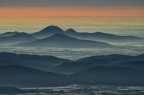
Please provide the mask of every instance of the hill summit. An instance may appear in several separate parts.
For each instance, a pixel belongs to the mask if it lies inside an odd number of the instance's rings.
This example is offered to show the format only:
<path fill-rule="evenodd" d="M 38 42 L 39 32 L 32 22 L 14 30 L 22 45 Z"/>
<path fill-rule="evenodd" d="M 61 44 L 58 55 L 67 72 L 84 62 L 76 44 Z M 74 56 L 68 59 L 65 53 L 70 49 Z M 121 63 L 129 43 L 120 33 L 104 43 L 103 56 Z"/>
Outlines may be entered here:
<path fill-rule="evenodd" d="M 61 28 L 57 26 L 51 25 L 52 26 L 48 26 L 40 31 L 32 34 L 34 36 L 39 38 L 43 38 L 48 37 L 54 34 L 59 33 L 64 33 L 64 32 Z"/>

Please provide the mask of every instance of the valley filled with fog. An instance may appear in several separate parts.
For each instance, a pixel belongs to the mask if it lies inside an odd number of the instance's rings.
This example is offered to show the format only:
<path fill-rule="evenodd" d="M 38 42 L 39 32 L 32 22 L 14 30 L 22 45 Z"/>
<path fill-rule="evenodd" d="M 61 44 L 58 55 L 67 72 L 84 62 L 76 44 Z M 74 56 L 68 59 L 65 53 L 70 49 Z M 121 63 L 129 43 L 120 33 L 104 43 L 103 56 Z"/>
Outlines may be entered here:
<path fill-rule="evenodd" d="M 54 48 L 44 47 L 22 47 L 6 46 L 1 46 L 0 48 L 0 52 L 7 52 L 20 54 L 24 54 L 39 55 L 50 55 L 58 57 L 63 58 L 74 60 L 86 57 L 100 55 L 116 54 L 131 55 L 139 55 L 144 53 L 144 43 L 131 43 L 129 44 L 124 42 L 119 44 L 117 45 L 119 46 L 112 48 L 58 48 L 52 47 Z M 116 45 L 115 42 L 114 44 Z M 123 45 L 120 45 L 121 44 Z"/>

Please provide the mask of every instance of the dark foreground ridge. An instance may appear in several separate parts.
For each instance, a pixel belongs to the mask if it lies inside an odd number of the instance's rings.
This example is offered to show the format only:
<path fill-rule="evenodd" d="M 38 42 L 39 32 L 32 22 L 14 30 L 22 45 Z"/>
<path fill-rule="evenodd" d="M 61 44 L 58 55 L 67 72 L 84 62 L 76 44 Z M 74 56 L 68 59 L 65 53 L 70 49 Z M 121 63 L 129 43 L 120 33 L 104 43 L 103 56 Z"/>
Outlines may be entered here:
<path fill-rule="evenodd" d="M 0 86 L 19 87 L 39 87 L 58 86 L 75 84 L 79 84 L 100 85 L 122 85 L 129 86 L 133 85 L 138 86 L 144 86 L 144 64 L 144 55 L 131 56 L 125 55 L 116 55 L 94 56 L 85 58 L 73 61 L 65 59 L 63 59 L 51 56 L 44 56 L 32 55 L 22 54 L 4 53 L 0 53 Z"/>

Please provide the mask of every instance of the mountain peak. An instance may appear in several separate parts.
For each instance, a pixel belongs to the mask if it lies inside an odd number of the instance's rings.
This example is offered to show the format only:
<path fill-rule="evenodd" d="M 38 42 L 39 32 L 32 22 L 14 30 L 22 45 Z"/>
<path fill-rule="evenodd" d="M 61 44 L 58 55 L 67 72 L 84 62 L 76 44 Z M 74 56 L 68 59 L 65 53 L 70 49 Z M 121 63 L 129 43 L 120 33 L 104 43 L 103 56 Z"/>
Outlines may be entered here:
<path fill-rule="evenodd" d="M 68 29 L 64 32 L 71 33 L 77 33 L 77 31 L 71 28 Z"/>
<path fill-rule="evenodd" d="M 35 37 L 39 38 L 43 38 L 50 37 L 50 36 L 55 34 L 58 33 L 62 33 L 63 35 L 64 32 L 61 28 L 57 26 L 51 25 L 52 26 L 48 26 L 41 30 L 41 31 L 33 33 L 32 35 Z"/>
<path fill-rule="evenodd" d="M 60 33 L 64 32 L 61 28 L 57 26 L 51 25 L 52 26 L 48 26 L 39 32 L 49 32 Z"/>

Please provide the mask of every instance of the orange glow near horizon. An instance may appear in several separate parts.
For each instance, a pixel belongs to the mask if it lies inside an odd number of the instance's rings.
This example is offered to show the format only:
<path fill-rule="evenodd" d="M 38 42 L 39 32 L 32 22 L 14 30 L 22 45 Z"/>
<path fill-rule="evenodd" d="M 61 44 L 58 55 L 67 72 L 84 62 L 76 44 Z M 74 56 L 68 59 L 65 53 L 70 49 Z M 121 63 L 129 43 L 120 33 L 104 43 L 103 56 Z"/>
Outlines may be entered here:
<path fill-rule="evenodd" d="M 18 16 L 23 17 L 32 16 L 30 17 L 36 16 L 40 17 L 45 16 L 144 16 L 144 10 L 142 9 L 123 9 L 107 8 L 21 8 L 23 7 L 17 8 L 12 8 L 14 7 L 10 8 L 11 7 L 5 8 L 1 7 L 0 10 L 0 16 L 14 17 Z"/>

